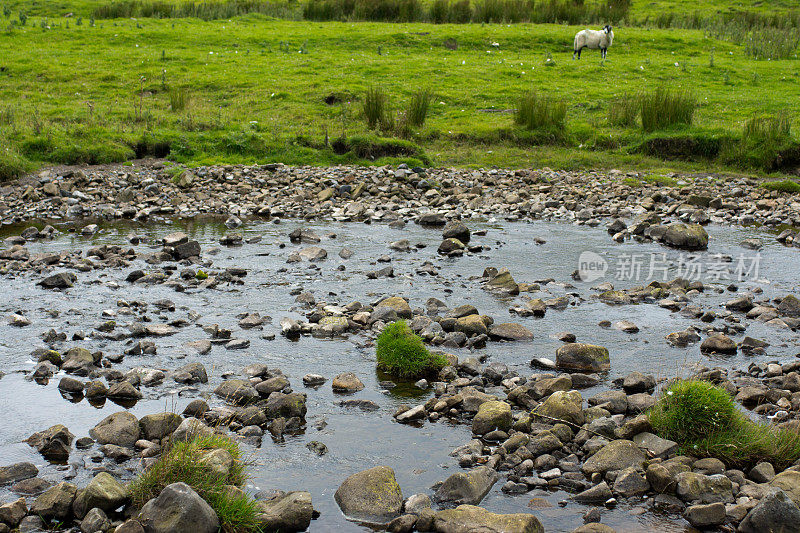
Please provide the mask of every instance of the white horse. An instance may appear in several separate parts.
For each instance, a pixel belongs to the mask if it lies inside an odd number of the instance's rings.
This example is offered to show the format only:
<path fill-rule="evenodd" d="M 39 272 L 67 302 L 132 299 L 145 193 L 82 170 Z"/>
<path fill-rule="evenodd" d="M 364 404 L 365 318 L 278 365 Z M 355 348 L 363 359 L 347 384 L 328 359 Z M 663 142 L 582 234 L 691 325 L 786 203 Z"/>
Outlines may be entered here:
<path fill-rule="evenodd" d="M 605 59 L 608 49 L 612 44 L 614 34 L 610 25 L 606 25 L 603 29 L 598 31 L 586 29 L 578 32 L 575 37 L 574 42 L 574 48 L 573 59 L 580 59 L 581 52 L 583 48 L 596 49 L 600 48 L 601 54 L 601 58 Z"/>

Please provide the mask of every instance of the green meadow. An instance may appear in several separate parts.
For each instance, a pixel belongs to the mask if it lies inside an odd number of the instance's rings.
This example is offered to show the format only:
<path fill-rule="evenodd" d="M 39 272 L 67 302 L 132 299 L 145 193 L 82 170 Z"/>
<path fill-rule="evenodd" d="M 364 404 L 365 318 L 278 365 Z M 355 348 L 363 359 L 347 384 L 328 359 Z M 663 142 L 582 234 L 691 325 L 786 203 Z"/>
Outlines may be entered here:
<path fill-rule="evenodd" d="M 753 30 L 735 37 L 722 30 L 618 26 L 605 62 L 597 50 L 584 50 L 581 61 L 572 61 L 572 37 L 586 25 L 542 24 L 445 24 L 279 20 L 256 12 L 217 21 L 192 18 L 140 18 L 94 19 L 91 14 L 101 2 L 14 2 L 0 12 L 0 177 L 6 179 L 43 164 L 106 163 L 153 155 L 192 165 L 213 163 L 376 164 L 401 161 L 432 166 L 486 167 L 618 168 L 651 171 L 734 171 L 752 174 L 792 174 L 800 164 L 797 136 L 797 104 L 800 100 L 800 74 L 795 27 L 773 30 L 790 53 L 774 53 L 774 43 L 752 42 L 763 33 Z M 691 100 L 690 121 L 642 127 L 641 100 L 658 92 Z M 565 105 L 564 123 L 528 128 L 516 112 L 531 94 L 546 106 Z M 394 124 L 369 130 L 363 111 L 367 90 L 378 89 L 387 99 L 384 112 Z M 400 128 L 413 94 L 429 90 L 430 98 L 423 124 Z M 662 9 L 665 1 L 634 4 L 631 13 Z M 758 3 L 779 11 L 791 5 L 777 1 Z M 671 104 L 662 102 L 654 115 L 665 116 Z M 736 9 L 742 2 L 730 1 L 724 9 Z"/>

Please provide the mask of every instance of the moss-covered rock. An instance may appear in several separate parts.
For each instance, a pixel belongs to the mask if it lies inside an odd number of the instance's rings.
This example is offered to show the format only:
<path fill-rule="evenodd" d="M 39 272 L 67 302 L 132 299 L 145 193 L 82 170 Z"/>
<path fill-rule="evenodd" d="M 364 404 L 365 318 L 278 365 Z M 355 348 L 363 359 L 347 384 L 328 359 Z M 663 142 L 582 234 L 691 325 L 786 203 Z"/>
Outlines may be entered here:
<path fill-rule="evenodd" d="M 98 508 L 106 512 L 110 512 L 118 508 L 129 500 L 130 495 L 126 487 L 109 474 L 102 472 L 95 476 L 85 489 L 78 491 L 73 506 L 73 510 L 77 518 L 82 518 L 87 512 L 93 508 Z"/>
<path fill-rule="evenodd" d="M 384 524 L 400 514 L 403 503 L 403 498 L 401 489 L 395 478 L 393 470 L 387 466 L 379 466 L 351 475 L 340 485 L 334 496 L 337 503 L 345 515 L 351 518 L 376 523 Z"/>
<path fill-rule="evenodd" d="M 596 472 L 603 474 L 609 471 L 616 470 L 622 470 L 626 468 L 633 467 L 641 469 L 646 460 L 644 452 L 632 441 L 619 439 L 612 441 L 599 450 L 584 463 L 583 470 L 585 474 L 590 475 Z"/>
<path fill-rule="evenodd" d="M 471 505 L 461 505 L 456 508 L 443 510 L 436 513 L 434 519 L 434 531 L 448 533 L 464 533 L 478 531 L 483 531 L 495 533 L 544 533 L 544 528 L 534 515 L 529 513 L 501 514 L 492 513 L 483 508 Z"/>
<path fill-rule="evenodd" d="M 484 334 L 488 334 L 488 328 L 482 316 L 473 314 L 456 319 L 455 330 L 465 333 L 467 336 Z"/>
<path fill-rule="evenodd" d="M 601 346 L 582 343 L 568 343 L 558 348 L 556 352 L 556 365 L 558 369 L 566 371 L 577 372 L 605 372 L 610 370 L 610 362 L 609 351 L 605 348 Z"/>
<path fill-rule="evenodd" d="M 554 392 L 538 407 L 533 411 L 532 415 L 546 417 L 546 421 L 551 422 L 555 419 L 578 425 L 582 425 L 585 421 L 585 417 L 582 407 L 583 399 L 579 391 L 558 391 Z"/>
<path fill-rule="evenodd" d="M 496 275 L 492 277 L 487 284 L 488 288 L 495 291 L 511 295 L 515 295 L 519 294 L 519 287 L 508 270 L 506 269 L 501 269 Z"/>
<path fill-rule="evenodd" d="M 508 341 L 514 341 L 531 340 L 534 336 L 532 332 L 520 324 L 516 323 L 501 323 L 497 324 L 492 324 L 489 328 L 489 334 L 491 338 Z"/>
<path fill-rule="evenodd" d="M 472 429 L 473 433 L 477 435 L 483 435 L 496 429 L 506 431 L 511 428 L 513 421 L 511 410 L 511 406 L 507 403 L 502 401 L 488 401 L 481 404 L 476 415 L 473 420 Z"/>
<path fill-rule="evenodd" d="M 662 241 L 666 244 L 673 247 L 690 250 L 703 250 L 707 249 L 709 236 L 700 224 L 693 224 L 673 223 L 668 226 L 662 237 Z"/>
<path fill-rule="evenodd" d="M 769 483 L 770 486 L 779 488 L 784 491 L 795 504 L 800 508 L 800 472 L 792 470 L 787 470 L 775 476 Z"/>
<path fill-rule="evenodd" d="M 414 315 L 407 300 L 398 296 L 393 297 L 390 297 L 383 300 L 376 305 L 376 308 L 381 307 L 386 307 L 394 310 L 399 318 L 404 318 L 409 319 Z"/>
<path fill-rule="evenodd" d="M 485 466 L 481 466 L 466 472 L 457 472 L 445 480 L 435 493 L 434 498 L 437 502 L 475 505 L 479 504 L 499 478 L 496 471 Z"/>

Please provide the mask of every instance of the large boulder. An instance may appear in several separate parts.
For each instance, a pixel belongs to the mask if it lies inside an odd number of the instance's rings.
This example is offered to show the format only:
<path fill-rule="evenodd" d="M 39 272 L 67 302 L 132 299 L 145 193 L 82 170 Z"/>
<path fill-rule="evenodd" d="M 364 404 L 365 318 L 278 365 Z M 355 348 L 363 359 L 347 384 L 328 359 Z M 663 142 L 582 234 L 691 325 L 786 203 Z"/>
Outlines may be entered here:
<path fill-rule="evenodd" d="M 138 519 L 147 533 L 216 533 L 219 529 L 219 520 L 214 510 L 190 486 L 180 482 L 169 485 L 163 489 L 159 495 L 145 504 L 138 515 Z"/>
<path fill-rule="evenodd" d="M 389 308 L 395 311 L 398 318 L 409 319 L 414 315 L 407 300 L 397 296 L 384 299 L 375 306 L 376 308 Z"/>
<path fill-rule="evenodd" d="M 111 528 L 112 524 L 105 512 L 98 508 L 92 508 L 86 515 L 80 523 L 80 528 L 82 533 L 91 533 L 107 531 Z"/>
<path fill-rule="evenodd" d="M 0 505 L 0 523 L 4 523 L 11 527 L 16 527 L 28 513 L 28 510 L 25 498 L 20 498 L 15 501 L 6 504 Z"/>
<path fill-rule="evenodd" d="M 434 517 L 433 527 L 435 532 L 444 533 L 472 533 L 476 532 L 493 533 L 544 533 L 544 528 L 536 517 L 532 513 L 498 514 L 490 512 L 485 509 L 471 505 L 461 505 L 453 509 L 447 509 L 437 512 Z"/>
<path fill-rule="evenodd" d="M 534 336 L 532 332 L 523 326 L 517 323 L 501 323 L 490 325 L 488 333 L 491 338 L 499 340 L 512 341 L 531 340 Z"/>
<path fill-rule="evenodd" d="M 556 352 L 556 365 L 558 369 L 570 372 L 583 372 L 587 373 L 598 372 L 605 372 L 610 370 L 610 362 L 609 351 L 604 347 L 595 345 L 580 343 L 568 343 L 558 348 Z"/>
<path fill-rule="evenodd" d="M 588 459 L 584 464 L 582 468 L 584 473 L 588 475 L 595 473 L 599 473 L 604 474 L 609 471 L 620 470 L 633 467 L 637 469 L 641 469 L 647 458 L 643 451 L 633 441 L 620 439 L 612 441 L 607 444 Z"/>
<path fill-rule="evenodd" d="M 65 461 L 70 454 L 71 446 L 74 436 L 65 426 L 59 424 L 53 426 L 46 430 L 41 432 L 35 433 L 25 440 L 29 445 L 36 448 L 42 456 L 50 460 L 59 461 Z"/>
<path fill-rule="evenodd" d="M 62 521 L 70 515 L 78 488 L 71 483 L 63 482 L 48 489 L 44 493 L 37 497 L 31 509 L 31 513 L 44 519 Z"/>
<path fill-rule="evenodd" d="M 707 249 L 709 237 L 704 228 L 698 224 L 692 224 L 674 223 L 669 225 L 661 238 L 663 242 L 669 246 L 682 249 L 693 250 L 703 250 Z"/>
<path fill-rule="evenodd" d="M 197 437 L 206 437 L 214 434 L 214 429 L 195 418 L 186 418 L 181 423 L 176 430 L 172 433 L 171 440 L 175 442 L 189 441 Z"/>
<path fill-rule="evenodd" d="M 700 347 L 701 352 L 708 353 L 735 354 L 737 350 L 737 343 L 727 336 L 721 333 L 718 333 L 710 336 L 703 340 Z"/>
<path fill-rule="evenodd" d="M 312 500 L 310 493 L 302 491 L 279 493 L 266 500 L 257 500 L 261 530 L 279 533 L 292 533 L 308 530 L 313 514 Z"/>
<path fill-rule="evenodd" d="M 307 412 L 306 401 L 306 395 L 302 393 L 294 393 L 286 394 L 279 392 L 273 392 L 269 397 L 264 408 L 264 412 L 267 418 L 270 419 L 281 417 L 287 418 L 297 417 L 303 420 Z"/>
<path fill-rule="evenodd" d="M 175 413 L 168 412 L 160 413 L 143 416 L 139 421 L 142 437 L 147 440 L 161 439 L 172 434 L 181 424 L 182 420 L 181 416 Z"/>
<path fill-rule="evenodd" d="M 800 472 L 793 470 L 786 470 L 778 474 L 769 482 L 770 486 L 783 490 L 790 499 L 800 508 Z"/>
<path fill-rule="evenodd" d="M 471 314 L 456 319 L 455 328 L 456 331 L 462 332 L 468 336 L 487 334 L 488 332 L 488 328 L 485 321 L 482 316 L 475 314 Z"/>
<path fill-rule="evenodd" d="M 777 308 L 778 313 L 784 316 L 793 317 L 800 317 L 800 299 L 799 299 L 793 295 L 788 295 L 781 299 L 780 303 Z"/>
<path fill-rule="evenodd" d="M 44 288 L 51 289 L 60 289 L 72 287 L 77 280 L 77 276 L 73 273 L 69 272 L 60 272 L 51 275 L 41 280 L 38 284 Z"/>
<path fill-rule="evenodd" d="M 85 489 L 78 491 L 73 506 L 73 511 L 78 518 L 83 518 L 87 512 L 93 508 L 98 508 L 106 512 L 114 511 L 129 500 L 130 495 L 126 487 L 109 474 L 105 472 L 101 472 L 92 479 Z"/>
<path fill-rule="evenodd" d="M 348 393 L 357 392 L 364 389 L 364 383 L 352 372 L 348 372 L 337 375 L 332 381 L 332 388 L 334 392 L 343 393 Z"/>
<path fill-rule="evenodd" d="M 260 395 L 249 380 L 239 379 L 231 379 L 223 382 L 215 389 L 214 393 L 219 397 L 231 403 L 238 405 L 245 405 L 256 402 L 260 399 Z"/>
<path fill-rule="evenodd" d="M 32 463 L 26 462 L 22 462 L 0 467 L 0 486 L 35 477 L 38 475 L 39 471 Z"/>
<path fill-rule="evenodd" d="M 454 220 L 447 223 L 443 229 L 442 236 L 445 239 L 453 238 L 463 243 L 467 243 L 470 241 L 471 235 L 470 231 L 464 223 Z"/>
<path fill-rule="evenodd" d="M 545 418 L 546 421 L 551 423 L 560 420 L 580 426 L 585 422 L 585 416 L 582 406 L 583 400 L 580 392 L 572 390 L 568 391 L 555 391 L 540 405 L 533 412 L 534 415 L 539 415 Z"/>
<path fill-rule="evenodd" d="M 734 499 L 731 480 L 726 476 L 722 474 L 706 475 L 695 472 L 683 472 L 676 476 L 677 485 L 676 488 L 676 493 L 678 497 L 687 502 L 698 502 L 703 504 L 720 502 L 725 503 L 732 503 Z"/>
<path fill-rule="evenodd" d="M 776 488 L 770 490 L 767 494 L 747 515 L 738 526 L 739 533 L 782 533 L 790 531 L 797 531 L 800 527 L 800 509 L 792 499 L 782 490 Z"/>
<path fill-rule="evenodd" d="M 378 466 L 352 475 L 345 480 L 336 491 L 334 496 L 337 503 L 345 515 L 354 519 L 377 523 L 386 523 L 399 515 L 402 509 L 403 499 L 401 489 L 395 478 L 393 470 L 387 466 Z"/>
<path fill-rule="evenodd" d="M 507 269 L 502 269 L 494 275 L 487 283 L 487 288 L 493 291 L 504 294 L 515 295 L 520 294 L 519 286 L 515 281 L 510 273 Z"/>
<path fill-rule="evenodd" d="M 646 472 L 646 479 L 656 493 L 673 493 L 677 485 L 677 475 L 683 472 L 687 472 L 691 470 L 689 466 L 679 461 L 671 460 L 660 463 L 653 463 L 648 466 Z"/>
<path fill-rule="evenodd" d="M 721 524 L 726 520 L 726 511 L 725 504 L 718 502 L 717 503 L 693 505 L 687 508 L 684 513 L 684 516 L 691 525 L 697 528 L 706 528 Z"/>
<path fill-rule="evenodd" d="M 481 466 L 466 472 L 458 472 L 447 478 L 437 490 L 433 498 L 438 502 L 461 504 L 477 505 L 486 495 L 499 478 L 496 471 L 485 466 Z"/>
<path fill-rule="evenodd" d="M 473 420 L 472 429 L 473 433 L 477 435 L 483 435 L 497 429 L 505 431 L 511 428 L 513 421 L 511 410 L 511 406 L 507 403 L 502 401 L 488 401 L 483 403 L 479 406 L 478 411 Z"/>
<path fill-rule="evenodd" d="M 99 444 L 111 444 L 131 448 L 140 437 L 140 430 L 139 423 L 134 415 L 126 411 L 122 411 L 109 415 L 88 432 Z"/>

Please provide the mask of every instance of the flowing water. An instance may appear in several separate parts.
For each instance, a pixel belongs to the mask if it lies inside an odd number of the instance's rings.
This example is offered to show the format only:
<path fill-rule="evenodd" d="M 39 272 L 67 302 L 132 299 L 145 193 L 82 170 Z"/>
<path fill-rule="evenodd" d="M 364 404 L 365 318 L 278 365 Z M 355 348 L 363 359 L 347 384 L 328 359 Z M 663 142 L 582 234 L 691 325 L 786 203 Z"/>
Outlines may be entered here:
<path fill-rule="evenodd" d="M 152 243 L 165 234 L 182 230 L 201 243 L 204 258 L 214 262 L 206 271 L 241 266 L 249 271 L 242 285 L 221 285 L 216 289 L 176 291 L 163 286 L 132 285 L 123 280 L 132 269 L 153 267 L 139 260 L 127 268 L 79 272 L 76 286 L 60 293 L 36 287 L 40 274 L 19 273 L 3 276 L 0 314 L 23 313 L 33 324 L 21 329 L 0 323 L 0 408 L 4 422 L 0 435 L 0 465 L 26 460 L 40 466 L 42 478 L 60 480 L 68 466 L 50 465 L 22 441 L 32 433 L 62 422 L 77 436 L 83 436 L 106 415 L 124 408 L 109 401 L 100 406 L 68 401 L 56 390 L 59 376 L 42 386 L 24 378 L 34 365 L 29 353 L 43 344 L 38 335 L 48 330 L 91 333 L 105 309 L 116 309 L 118 300 L 153 302 L 166 297 L 175 303 L 175 312 L 148 311 L 152 319 L 188 319 L 191 311 L 202 317 L 172 336 L 155 339 L 158 355 L 128 356 L 115 367 L 123 371 L 138 366 L 169 370 L 196 360 L 207 367 L 211 381 L 195 390 L 167 380 L 155 388 L 141 387 L 145 397 L 130 410 L 137 416 L 167 410 L 181 411 L 188 402 L 202 394 L 212 404 L 219 401 L 209 394 L 226 374 L 238 374 L 244 366 L 258 361 L 281 369 L 295 389 L 309 395 L 306 431 L 275 444 L 266 434 L 260 449 L 244 447 L 253 464 L 250 490 L 308 490 L 321 517 L 311 525 L 312 532 L 367 529 L 344 519 L 332 496 L 346 476 L 381 463 L 393 467 L 405 497 L 418 492 L 431 493 L 430 486 L 460 469 L 448 452 L 471 439 L 470 427 L 441 421 L 414 427 L 397 424 L 391 415 L 402 403 L 421 404 L 434 393 L 406 385 L 387 391 L 375 371 L 374 351 L 364 334 L 322 340 L 308 336 L 293 341 L 279 335 L 278 321 L 283 317 L 303 318 L 303 310 L 290 293 L 297 289 L 313 292 L 318 302 L 346 305 L 351 302 L 373 303 L 386 295 L 400 295 L 422 309 L 432 296 L 452 307 L 469 302 L 498 322 L 519 322 L 535 333 L 533 342 L 489 343 L 484 350 L 449 349 L 459 357 L 484 356 L 526 376 L 539 371 L 529 367 L 532 357 L 554 358 L 558 332 L 571 331 L 579 340 L 609 347 L 612 367 L 608 380 L 593 390 L 583 391 L 584 399 L 609 387 L 610 380 L 636 370 L 666 378 L 686 372 L 694 363 L 744 367 L 752 360 L 787 360 L 796 356 L 797 335 L 752 321 L 746 334 L 769 341 L 768 356 L 712 358 L 700 354 L 699 343 L 684 349 L 669 347 L 663 336 L 700 323 L 652 304 L 609 306 L 592 297 L 592 286 L 607 280 L 620 289 L 648 283 L 650 253 L 665 253 L 669 279 L 677 276 L 682 254 L 653 243 L 613 243 L 605 229 L 548 222 L 467 221 L 469 228 L 487 232 L 471 241 L 491 249 L 459 258 L 442 258 L 436 254 L 441 232 L 411 224 L 400 230 L 381 224 L 247 221 L 238 231 L 247 239 L 260 236 L 260 242 L 225 248 L 215 244 L 228 230 L 217 220 L 175 220 L 138 224 L 129 222 L 104 225 L 91 239 L 64 230 L 56 240 L 28 244 L 30 252 L 84 250 L 101 243 L 127 245 L 130 232 L 149 236 Z M 759 269 L 737 284 L 739 292 L 761 287 L 760 300 L 798 291 L 798 250 L 781 246 L 764 229 L 711 227 L 709 254 L 728 254 L 734 261 L 725 265 L 733 271 L 741 256 Z M 500 480 L 481 505 L 494 512 L 535 512 L 548 531 L 569 531 L 582 524 L 583 505 L 558 506 L 568 493 L 537 491 L 515 496 L 502 494 Z M 569 294 L 573 303 L 563 311 L 549 309 L 544 318 L 520 318 L 507 311 L 521 299 L 497 297 L 483 289 L 479 278 L 487 266 L 507 267 L 519 283 L 554 279 L 529 296 L 548 298 Z M 604 512 L 602 522 L 625 531 L 682 531 L 686 526 L 680 517 L 637 511 L 643 504 L 633 501 Z M 331 393 L 330 378 L 344 371 L 354 371 L 367 387 L 351 397 L 375 401 L 381 409 L 372 413 L 338 406 L 342 396 Z M 288 255 L 306 245 L 289 244 L 288 233 L 302 225 L 319 233 L 329 258 L 321 263 L 285 263 Z M 198 355 L 185 343 L 208 337 L 199 326 L 216 323 L 233 331 L 233 337 L 251 340 L 246 350 L 229 350 L 217 344 L 208 355 Z M 611 263 L 605 278 L 591 283 L 575 282 L 570 278 L 582 251 L 593 251 Z M 723 279 L 692 300 L 705 309 L 718 309 L 734 294 L 725 288 L 732 282 Z M 66 341 L 64 349 L 77 345 L 107 353 L 122 353 L 127 343 L 89 336 L 84 341 Z M 240 330 L 236 314 L 253 311 L 274 318 L 262 330 Z M 384 254 L 391 256 L 396 277 L 368 280 L 365 273 L 386 266 L 375 259 Z M 597 323 L 624 319 L 636 322 L 641 332 L 631 335 Z M 411 252 L 392 252 L 387 244 L 403 238 L 426 246 Z M 304 388 L 301 379 L 305 373 L 321 374 L 330 380 L 318 389 Z M 73 451 L 69 461 L 96 468 L 91 451 Z M 758 256 L 738 243 L 755 236 L 767 243 Z M 631 257 L 643 262 L 639 280 L 622 269 Z M 305 447 L 312 439 L 326 444 L 330 452 L 320 458 Z M 437 277 L 414 273 L 424 261 L 431 261 L 438 271 Z M 542 497 L 552 507 L 531 509 L 529 500 Z M 83 484 L 91 475 L 79 467 L 74 483 Z M 349 260 L 340 259 L 337 252 L 346 246 L 355 252 Z M 1 237 L 18 233 L 22 228 L 4 228 Z M 144 244 L 134 247 L 142 253 L 159 246 Z M 133 317 L 119 316 L 116 322 L 123 324 Z M 0 501 L 12 497 L 0 488 Z"/>

